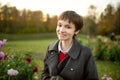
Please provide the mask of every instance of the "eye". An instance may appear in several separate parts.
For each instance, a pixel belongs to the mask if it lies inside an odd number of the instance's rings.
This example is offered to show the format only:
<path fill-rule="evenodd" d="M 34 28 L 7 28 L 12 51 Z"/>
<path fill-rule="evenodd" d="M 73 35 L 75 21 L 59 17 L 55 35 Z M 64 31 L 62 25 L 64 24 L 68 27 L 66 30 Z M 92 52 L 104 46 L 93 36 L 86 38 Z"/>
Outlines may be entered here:
<path fill-rule="evenodd" d="M 70 26 L 66 26 L 67 30 L 68 29 L 72 28 Z"/>
<path fill-rule="evenodd" d="M 59 23 L 59 24 L 56 25 L 59 27 L 63 26 Z"/>

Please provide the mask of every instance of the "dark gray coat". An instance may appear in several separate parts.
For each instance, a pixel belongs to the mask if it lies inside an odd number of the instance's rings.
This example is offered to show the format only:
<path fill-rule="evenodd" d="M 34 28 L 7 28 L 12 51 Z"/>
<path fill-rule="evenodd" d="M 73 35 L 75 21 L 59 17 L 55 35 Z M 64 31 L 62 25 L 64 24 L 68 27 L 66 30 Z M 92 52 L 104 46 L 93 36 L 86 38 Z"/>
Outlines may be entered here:
<path fill-rule="evenodd" d="M 76 40 L 74 40 L 73 43 L 73 45 L 68 53 L 69 57 L 69 58 L 64 66 L 64 67 L 59 73 L 58 69 L 61 65 L 62 67 L 64 60 L 62 63 L 58 63 L 58 43 L 59 41 L 56 42 L 51 44 L 48 48 L 46 54 L 44 61 L 44 69 L 43 69 L 41 77 L 42 77 L 42 80 L 50 80 L 50 77 L 53 76 L 59 75 L 60 76 L 65 80 L 98 80 L 98 76 L 97 72 L 96 67 L 93 56 L 92 55 L 91 50 L 89 48 L 82 45 Z"/>

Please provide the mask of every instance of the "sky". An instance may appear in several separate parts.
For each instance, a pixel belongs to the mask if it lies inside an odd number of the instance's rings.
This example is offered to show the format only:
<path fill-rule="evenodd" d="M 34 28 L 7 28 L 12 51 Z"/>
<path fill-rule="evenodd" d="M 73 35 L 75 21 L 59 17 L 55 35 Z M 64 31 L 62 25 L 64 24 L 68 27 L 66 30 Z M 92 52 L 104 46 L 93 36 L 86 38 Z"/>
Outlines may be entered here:
<path fill-rule="evenodd" d="M 44 13 L 42 14 L 58 15 L 64 11 L 67 10 L 73 10 L 77 12 L 77 13 L 82 15 L 83 16 L 87 15 L 88 9 L 89 6 L 92 5 L 96 6 L 97 7 L 96 11 L 97 9 L 97 12 L 101 12 L 105 9 L 107 4 L 117 5 L 120 0 L 0 0 L 0 2 L 2 5 L 9 4 L 11 6 L 16 6 L 16 8 L 20 10 L 27 9 L 34 11 L 36 10 L 40 10 Z"/>

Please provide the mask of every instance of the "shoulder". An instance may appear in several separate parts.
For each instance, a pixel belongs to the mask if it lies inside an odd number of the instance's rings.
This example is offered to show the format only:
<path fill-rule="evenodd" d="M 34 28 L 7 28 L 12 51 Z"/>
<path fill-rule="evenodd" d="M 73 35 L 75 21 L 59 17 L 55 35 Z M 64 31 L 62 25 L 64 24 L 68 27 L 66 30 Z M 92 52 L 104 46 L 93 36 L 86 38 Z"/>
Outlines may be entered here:
<path fill-rule="evenodd" d="M 88 46 L 82 45 L 83 47 L 83 51 L 86 53 L 91 53 L 91 50 Z"/>
<path fill-rule="evenodd" d="M 86 46 L 87 45 L 81 44 L 81 43 L 77 41 L 79 48 L 81 48 L 81 49 L 80 53 L 86 56 L 88 56 L 92 55 L 92 51 L 91 51 L 90 47 Z"/>
<path fill-rule="evenodd" d="M 58 48 L 58 42 L 60 41 L 56 40 L 58 41 L 53 42 L 48 45 L 48 51 L 55 50 L 55 52 Z"/>
<path fill-rule="evenodd" d="M 87 46 L 83 44 L 82 44 L 77 40 L 75 40 L 75 42 L 77 45 L 78 47 L 79 45 L 79 49 L 80 47 L 82 51 L 87 52 L 91 52 L 91 49 Z"/>
<path fill-rule="evenodd" d="M 47 48 L 45 58 L 45 60 L 52 54 L 58 51 L 58 46 L 57 48 L 58 42 L 59 41 L 55 41 L 55 42 L 50 43 Z"/>
<path fill-rule="evenodd" d="M 86 57 L 91 55 L 91 51 L 90 48 L 82 44 L 77 40 L 75 40 L 74 39 L 73 44 L 68 54 L 74 59 L 76 59 L 78 57 Z M 75 56 L 74 54 L 75 52 Z"/>

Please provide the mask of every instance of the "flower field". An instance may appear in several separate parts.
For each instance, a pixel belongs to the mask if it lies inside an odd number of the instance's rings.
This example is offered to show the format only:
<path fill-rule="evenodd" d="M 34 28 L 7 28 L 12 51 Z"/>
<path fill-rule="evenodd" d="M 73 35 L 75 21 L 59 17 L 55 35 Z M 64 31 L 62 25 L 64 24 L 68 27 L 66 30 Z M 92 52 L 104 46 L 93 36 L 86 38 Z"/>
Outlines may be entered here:
<path fill-rule="evenodd" d="M 13 50 L 12 52 L 9 48 L 8 51 L 6 48 L 7 52 L 6 51 L 4 52 L 1 50 L 7 43 L 7 41 L 8 40 L 4 39 L 0 41 L 0 51 L 1 49 L 0 53 L 0 80 L 29 80 L 33 79 L 34 77 L 33 75 L 38 72 L 38 68 L 31 56 L 30 52 L 20 51 L 22 52 L 16 52 L 16 54 Z M 23 78 L 24 76 L 24 79 Z"/>

